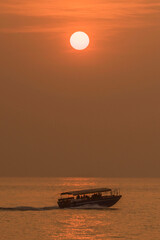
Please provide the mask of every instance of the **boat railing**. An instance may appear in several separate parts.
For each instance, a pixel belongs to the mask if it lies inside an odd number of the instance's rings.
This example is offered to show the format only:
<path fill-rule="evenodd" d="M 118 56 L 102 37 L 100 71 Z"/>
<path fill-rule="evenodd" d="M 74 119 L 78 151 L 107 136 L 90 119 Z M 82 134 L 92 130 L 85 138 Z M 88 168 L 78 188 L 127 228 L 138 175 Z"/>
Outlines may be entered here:
<path fill-rule="evenodd" d="M 118 188 L 114 188 L 116 189 L 113 189 L 104 194 L 102 193 L 97 193 L 95 192 L 94 194 L 90 195 L 82 194 L 84 195 L 79 194 L 75 196 L 71 196 L 63 197 L 62 194 L 60 199 L 59 197 L 59 201 L 76 201 L 74 200 L 78 201 L 87 200 L 92 200 L 94 199 L 112 196 L 119 196 L 120 194 L 120 189 Z"/>
<path fill-rule="evenodd" d="M 74 199 L 74 197 L 64 197 L 66 198 L 62 197 L 61 198 L 57 199 L 61 201 L 64 200 L 62 201 Z"/>
<path fill-rule="evenodd" d="M 111 195 L 117 196 L 120 195 L 120 189 L 116 188 L 117 189 L 113 189 L 111 192 Z"/>

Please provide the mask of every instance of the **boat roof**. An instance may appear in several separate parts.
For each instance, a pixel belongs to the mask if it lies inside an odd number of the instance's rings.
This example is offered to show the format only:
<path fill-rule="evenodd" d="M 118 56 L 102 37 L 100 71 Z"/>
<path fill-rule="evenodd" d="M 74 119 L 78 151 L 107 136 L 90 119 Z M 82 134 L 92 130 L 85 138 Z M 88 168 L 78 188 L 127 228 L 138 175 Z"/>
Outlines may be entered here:
<path fill-rule="evenodd" d="M 60 194 L 63 195 L 68 195 L 66 194 L 71 195 L 76 195 L 87 194 L 92 193 L 107 192 L 112 190 L 109 188 L 97 188 L 95 189 L 88 189 L 84 190 L 74 191 L 64 192 Z"/>

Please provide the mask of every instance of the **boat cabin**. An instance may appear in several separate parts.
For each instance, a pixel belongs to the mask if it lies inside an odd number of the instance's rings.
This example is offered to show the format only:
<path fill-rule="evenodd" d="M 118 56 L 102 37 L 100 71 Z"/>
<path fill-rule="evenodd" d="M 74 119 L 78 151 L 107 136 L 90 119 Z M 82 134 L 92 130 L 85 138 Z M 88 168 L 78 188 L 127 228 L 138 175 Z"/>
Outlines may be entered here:
<path fill-rule="evenodd" d="M 120 192 L 119 189 L 115 189 L 113 190 L 109 188 L 98 188 L 94 189 L 91 189 L 75 191 L 64 192 L 60 194 L 61 196 L 62 197 L 58 199 L 58 204 L 61 208 L 80 205 L 85 204 L 93 204 L 91 203 L 99 204 L 106 203 L 106 199 L 107 201 L 107 202 L 112 199 L 117 199 L 117 196 L 120 196 Z"/>

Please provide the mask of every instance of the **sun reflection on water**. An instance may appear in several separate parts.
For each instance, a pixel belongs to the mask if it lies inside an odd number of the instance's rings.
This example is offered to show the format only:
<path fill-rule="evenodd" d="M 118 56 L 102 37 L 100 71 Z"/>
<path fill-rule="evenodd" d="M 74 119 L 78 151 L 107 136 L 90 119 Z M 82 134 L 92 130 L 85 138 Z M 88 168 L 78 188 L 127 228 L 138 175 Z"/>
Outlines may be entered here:
<path fill-rule="evenodd" d="M 63 210 L 59 210 L 56 221 L 52 218 L 52 228 L 50 224 L 50 228 L 44 230 L 47 230 L 47 235 L 52 237 L 49 239 L 59 240 L 57 239 L 70 240 L 94 240 L 101 239 L 110 240 L 111 236 L 106 233 L 109 232 L 111 228 L 111 222 L 109 217 L 107 211 L 104 210 L 100 211 L 97 209 L 92 210 L 78 209 L 61 209 Z"/>

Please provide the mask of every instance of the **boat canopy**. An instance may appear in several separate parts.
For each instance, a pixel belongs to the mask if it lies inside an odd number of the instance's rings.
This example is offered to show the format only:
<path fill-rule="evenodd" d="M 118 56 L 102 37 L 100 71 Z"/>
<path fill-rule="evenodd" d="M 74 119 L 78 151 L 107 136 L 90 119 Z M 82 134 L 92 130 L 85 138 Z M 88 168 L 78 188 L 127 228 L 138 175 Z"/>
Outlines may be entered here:
<path fill-rule="evenodd" d="M 92 193 L 107 192 L 112 190 L 108 188 L 97 188 L 95 189 L 90 189 L 84 190 L 74 191 L 64 192 L 60 194 L 62 195 L 75 195 L 88 194 Z"/>

